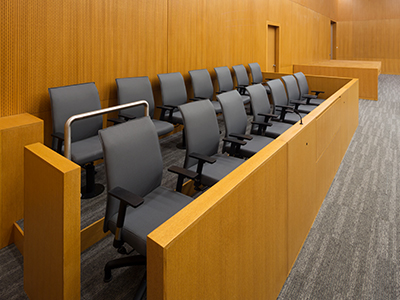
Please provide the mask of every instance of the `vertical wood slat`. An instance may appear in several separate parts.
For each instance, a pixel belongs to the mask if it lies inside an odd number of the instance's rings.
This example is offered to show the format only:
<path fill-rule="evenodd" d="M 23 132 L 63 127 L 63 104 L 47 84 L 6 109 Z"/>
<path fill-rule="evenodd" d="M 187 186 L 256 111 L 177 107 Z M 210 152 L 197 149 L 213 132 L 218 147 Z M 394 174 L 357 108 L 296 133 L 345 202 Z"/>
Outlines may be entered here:
<path fill-rule="evenodd" d="M 80 255 L 81 251 L 80 218 L 80 167 L 40 143 L 36 143 L 25 147 L 25 207 L 24 230 L 24 288 L 30 299 L 80 299 Z"/>
<path fill-rule="evenodd" d="M 43 121 L 29 114 L 18 115 L 0 118 L 0 215 L 0 249 L 14 242 L 12 233 L 13 229 L 13 224 L 24 217 L 24 164 L 24 146 L 36 142 L 43 142 Z"/>

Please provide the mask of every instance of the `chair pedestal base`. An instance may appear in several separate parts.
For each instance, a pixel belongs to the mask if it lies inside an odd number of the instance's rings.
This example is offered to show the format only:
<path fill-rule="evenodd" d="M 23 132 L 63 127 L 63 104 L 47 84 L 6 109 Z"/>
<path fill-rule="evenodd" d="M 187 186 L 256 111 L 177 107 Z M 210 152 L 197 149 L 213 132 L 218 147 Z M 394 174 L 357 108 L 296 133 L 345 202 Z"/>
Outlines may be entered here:
<path fill-rule="evenodd" d="M 82 187 L 81 190 L 81 195 L 82 193 L 81 199 L 88 199 L 93 198 L 99 195 L 103 192 L 105 188 L 104 185 L 100 184 L 96 184 L 93 186 L 95 187 L 90 190 L 92 191 L 87 191 L 87 186 Z"/>

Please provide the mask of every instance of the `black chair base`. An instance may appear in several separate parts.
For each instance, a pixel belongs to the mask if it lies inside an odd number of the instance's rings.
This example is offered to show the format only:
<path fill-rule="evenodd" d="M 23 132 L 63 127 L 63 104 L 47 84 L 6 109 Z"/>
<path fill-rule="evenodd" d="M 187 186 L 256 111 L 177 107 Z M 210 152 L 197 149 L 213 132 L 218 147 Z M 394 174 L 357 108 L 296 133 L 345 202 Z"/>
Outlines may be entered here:
<path fill-rule="evenodd" d="M 131 266 L 140 265 L 146 265 L 146 257 L 141 255 L 133 255 L 135 256 L 131 256 L 119 258 L 108 262 L 107 263 L 104 269 L 105 273 L 104 278 L 104 282 L 109 282 L 112 280 L 112 276 L 111 271 L 118 268 Z"/>
<path fill-rule="evenodd" d="M 101 194 L 105 189 L 104 185 L 100 184 L 95 184 L 91 191 L 87 191 L 87 186 L 82 187 L 81 190 L 81 195 L 82 193 L 81 199 L 88 199 L 93 198 Z"/>

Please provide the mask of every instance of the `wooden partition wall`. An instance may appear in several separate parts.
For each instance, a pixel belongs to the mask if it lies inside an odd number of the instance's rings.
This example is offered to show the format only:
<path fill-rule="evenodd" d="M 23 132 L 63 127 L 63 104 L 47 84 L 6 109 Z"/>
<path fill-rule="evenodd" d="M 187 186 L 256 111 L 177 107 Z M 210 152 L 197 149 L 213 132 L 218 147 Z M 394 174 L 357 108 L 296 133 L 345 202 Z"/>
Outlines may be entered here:
<path fill-rule="evenodd" d="M 266 63 L 266 25 L 268 21 L 281 24 L 281 72 L 291 72 L 292 64 L 317 59 L 327 59 L 329 54 L 330 20 L 336 13 L 336 0 L 326 1 L 321 5 L 319 0 L 207 0 L 203 1 L 157 0 L 140 1 L 122 0 L 105 0 L 101 1 L 83 0 L 55 0 L 51 1 L 33 0 L 16 1 L 12 0 L 2 0 L 0 6 L 0 62 L 1 66 L 0 81 L 0 117 L 27 112 L 44 120 L 45 144 L 51 145 L 51 111 L 47 88 L 94 81 L 97 86 L 103 108 L 117 103 L 115 78 L 148 75 L 152 83 L 157 104 L 161 104 L 157 73 L 180 72 L 185 76 L 190 94 L 189 70 L 207 68 L 214 78 L 213 67 L 259 62 L 263 70 Z"/>
<path fill-rule="evenodd" d="M 327 85 L 338 87 L 338 91 L 329 95 L 327 100 L 303 119 L 303 126 L 298 123 L 215 185 L 185 208 L 154 231 L 148 237 L 148 299 L 273 299 L 277 297 L 311 227 L 321 204 L 329 188 L 358 124 L 358 79 L 326 79 Z M 315 83 L 321 79 L 316 77 Z"/>
<path fill-rule="evenodd" d="M 347 60 L 359 60 L 382 61 L 382 73 L 387 74 L 400 74 L 400 46 L 398 42 L 398 37 L 400 34 L 400 10 L 398 1 L 394 0 L 383 0 L 357 1 L 338 0 L 337 47 L 337 58 Z"/>
<path fill-rule="evenodd" d="M 150 234 L 147 243 L 147 253 L 148 299 L 272 299 L 276 298 L 299 252 L 350 142 L 358 123 L 358 80 L 354 79 L 308 76 L 310 88 L 326 90 L 326 101 L 304 118 L 301 126 L 298 122 L 278 138 Z M 80 201 L 79 197 L 80 167 L 41 144 L 37 143 L 25 148 L 25 235 L 23 239 L 25 290 L 31 299 L 78 299 L 80 294 L 80 258 L 81 245 L 89 246 L 90 240 L 80 229 Z M 92 234 L 102 230 L 99 226 L 94 225 Z"/>

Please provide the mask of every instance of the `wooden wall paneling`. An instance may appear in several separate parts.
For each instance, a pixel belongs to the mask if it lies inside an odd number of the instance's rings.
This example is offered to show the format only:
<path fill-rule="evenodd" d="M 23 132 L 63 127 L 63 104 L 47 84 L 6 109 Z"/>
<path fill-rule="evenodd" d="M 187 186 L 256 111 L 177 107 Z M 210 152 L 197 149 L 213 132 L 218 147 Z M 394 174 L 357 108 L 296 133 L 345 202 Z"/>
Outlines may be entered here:
<path fill-rule="evenodd" d="M 0 118 L 0 168 L 1 172 L 0 181 L 0 249 L 14 242 L 12 233 L 13 229 L 13 223 L 25 217 L 24 216 L 24 146 L 37 142 L 43 142 L 43 121 L 29 114 L 22 114 L 18 115 Z"/>
<path fill-rule="evenodd" d="M 295 47 L 296 43 L 294 40 L 295 38 L 294 32 L 295 28 L 293 21 L 293 8 L 295 5 L 292 1 L 286 0 L 281 1 L 269 1 L 268 17 L 269 17 L 267 22 L 275 23 L 280 25 L 280 68 L 279 72 L 292 73 L 293 58 L 293 54 L 297 51 Z M 266 66 L 261 70 L 267 71 Z"/>
<path fill-rule="evenodd" d="M 312 90 L 325 91 L 319 95 L 319 98 L 326 99 L 333 95 L 334 94 L 340 89 L 352 80 L 348 78 L 333 77 L 329 77 L 314 75 L 306 75 L 306 76 L 310 91 Z"/>
<path fill-rule="evenodd" d="M 36 143 L 25 147 L 25 175 L 25 207 L 24 230 L 24 289 L 30 299 L 80 299 L 80 176 L 81 168 L 75 164 L 40 143 Z"/>
<path fill-rule="evenodd" d="M 338 4 L 337 0 L 331 1 L 309 0 L 290 0 L 292 1 L 306 7 L 311 10 L 332 19 L 337 19 L 338 11 Z"/>
<path fill-rule="evenodd" d="M 250 159 L 172 218 L 159 227 L 148 236 L 148 299 L 276 299 L 288 273 L 286 251 L 287 247 L 286 206 L 287 196 L 286 181 L 282 179 L 287 177 L 287 149 L 282 142 L 275 141 Z"/>
<path fill-rule="evenodd" d="M 302 72 L 306 74 L 311 74 L 327 76 L 338 76 L 350 78 L 358 78 L 360 81 L 359 85 L 360 87 L 360 97 L 364 99 L 374 100 L 378 100 L 378 77 L 381 71 L 381 62 L 377 61 L 359 61 L 337 60 L 326 60 L 322 61 L 318 61 L 310 64 L 300 65 L 294 65 L 294 72 Z"/>

